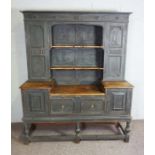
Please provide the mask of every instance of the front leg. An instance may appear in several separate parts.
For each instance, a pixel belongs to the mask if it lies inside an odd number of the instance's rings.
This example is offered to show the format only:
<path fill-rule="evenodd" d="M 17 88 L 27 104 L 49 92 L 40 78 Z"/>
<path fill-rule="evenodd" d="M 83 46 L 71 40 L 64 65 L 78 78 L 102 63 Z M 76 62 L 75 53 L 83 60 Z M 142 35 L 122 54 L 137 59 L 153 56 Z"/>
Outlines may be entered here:
<path fill-rule="evenodd" d="M 78 121 L 76 124 L 75 134 L 76 133 L 75 143 L 79 143 L 81 140 L 80 136 L 79 135 L 81 130 L 80 127 L 80 123 Z"/>
<path fill-rule="evenodd" d="M 127 142 L 129 142 L 129 137 L 130 127 L 130 123 L 132 122 L 128 121 L 126 123 L 125 131 L 124 129 L 125 133 L 125 137 L 124 141 Z"/>
<path fill-rule="evenodd" d="M 30 132 L 31 124 L 24 122 L 24 127 L 23 132 L 21 136 L 22 140 L 24 144 L 29 144 L 30 140 Z"/>

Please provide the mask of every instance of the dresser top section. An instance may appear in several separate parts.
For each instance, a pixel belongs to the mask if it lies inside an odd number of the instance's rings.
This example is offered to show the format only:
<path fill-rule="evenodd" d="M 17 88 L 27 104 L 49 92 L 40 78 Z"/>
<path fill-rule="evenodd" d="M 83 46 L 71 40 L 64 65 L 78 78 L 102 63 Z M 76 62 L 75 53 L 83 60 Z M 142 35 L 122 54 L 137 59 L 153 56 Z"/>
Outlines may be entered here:
<path fill-rule="evenodd" d="M 111 11 L 103 12 L 83 12 L 75 11 L 77 12 L 71 11 L 38 11 L 24 10 L 26 11 L 21 11 L 24 15 L 24 19 L 27 20 L 39 20 L 60 21 L 74 21 L 95 22 L 100 22 L 104 21 L 111 22 L 128 22 L 128 18 L 131 13 L 132 12 L 109 12 Z"/>

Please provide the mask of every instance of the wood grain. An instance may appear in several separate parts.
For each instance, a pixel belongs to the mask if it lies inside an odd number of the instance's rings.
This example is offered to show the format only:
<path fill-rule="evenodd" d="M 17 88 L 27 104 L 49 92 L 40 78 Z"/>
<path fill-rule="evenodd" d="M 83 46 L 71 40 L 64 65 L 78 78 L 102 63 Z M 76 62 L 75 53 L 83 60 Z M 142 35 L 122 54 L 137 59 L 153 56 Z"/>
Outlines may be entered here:
<path fill-rule="evenodd" d="M 78 45 L 51 45 L 48 47 L 53 48 L 102 48 L 105 46 L 99 46 L 91 45 L 85 46 L 87 45 L 80 45 L 82 46 Z"/>
<path fill-rule="evenodd" d="M 54 82 L 53 81 L 49 82 L 33 82 L 27 81 L 29 82 L 26 82 L 20 86 L 21 90 L 36 89 L 50 89 L 54 86 Z"/>
<path fill-rule="evenodd" d="M 54 67 L 50 67 L 51 70 L 102 70 L 105 68 L 95 67 L 76 67 L 78 66 L 70 67 L 64 66 L 56 67 L 58 66 Z"/>
<path fill-rule="evenodd" d="M 104 92 L 103 92 L 99 89 L 100 88 L 94 85 L 59 85 L 55 87 L 51 90 L 51 94 L 49 94 L 53 96 L 64 95 L 74 95 L 72 96 L 79 95 L 105 95 Z"/>
<path fill-rule="evenodd" d="M 105 89 L 106 88 L 132 88 L 135 87 L 126 81 L 102 81 L 102 83 Z"/>

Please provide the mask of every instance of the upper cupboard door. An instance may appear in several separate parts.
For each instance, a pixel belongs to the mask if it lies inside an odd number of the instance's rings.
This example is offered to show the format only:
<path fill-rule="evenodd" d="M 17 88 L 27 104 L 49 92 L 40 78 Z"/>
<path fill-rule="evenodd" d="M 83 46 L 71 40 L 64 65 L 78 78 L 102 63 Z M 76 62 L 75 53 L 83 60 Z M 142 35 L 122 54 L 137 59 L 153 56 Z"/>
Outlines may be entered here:
<path fill-rule="evenodd" d="M 27 60 L 28 68 L 29 80 L 48 80 L 50 75 L 49 72 L 49 51 L 47 48 L 47 42 L 48 38 L 46 37 L 45 36 L 46 30 L 46 26 L 44 22 L 27 22 L 26 20 L 26 33 L 27 51 Z"/>
<path fill-rule="evenodd" d="M 43 22 L 27 22 L 26 24 L 26 28 L 27 32 L 26 33 L 26 37 L 28 44 L 29 47 L 32 48 L 38 48 L 40 49 L 45 47 L 45 41 L 44 37 L 45 39 L 44 35 L 45 31 L 44 24 Z"/>
<path fill-rule="evenodd" d="M 125 62 L 126 46 L 127 28 L 127 24 L 125 23 L 108 23 L 105 40 L 105 46 L 104 69 L 104 80 L 124 80 Z"/>

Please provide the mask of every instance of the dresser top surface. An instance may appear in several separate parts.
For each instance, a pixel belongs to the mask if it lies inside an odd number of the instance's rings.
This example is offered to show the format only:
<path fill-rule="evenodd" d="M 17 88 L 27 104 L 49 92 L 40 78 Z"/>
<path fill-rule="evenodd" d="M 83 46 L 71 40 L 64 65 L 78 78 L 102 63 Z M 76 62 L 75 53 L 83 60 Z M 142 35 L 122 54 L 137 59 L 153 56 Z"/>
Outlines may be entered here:
<path fill-rule="evenodd" d="M 35 89 L 51 89 L 53 84 L 51 83 L 53 82 L 33 82 L 35 81 L 32 82 L 28 81 L 26 82 L 20 86 L 21 90 Z"/>
<path fill-rule="evenodd" d="M 128 82 L 126 81 L 106 81 L 102 82 L 102 83 L 105 89 L 106 88 L 131 88 L 135 87 Z"/>
<path fill-rule="evenodd" d="M 130 14 L 133 12 L 126 12 L 112 11 L 58 11 L 44 10 L 22 10 L 19 12 L 26 13 L 58 13 L 62 14 L 67 13 L 76 13 L 81 14 L 79 13 L 90 14 Z"/>
<path fill-rule="evenodd" d="M 103 91 L 101 91 L 99 87 L 95 85 L 59 85 L 55 87 L 51 90 L 51 95 L 54 96 L 64 95 L 62 96 L 70 95 L 74 95 L 72 96 L 77 95 L 75 96 L 80 95 L 101 95 L 101 96 L 105 95 Z"/>

